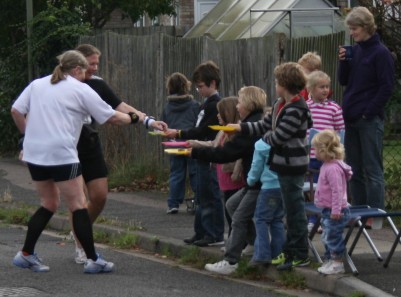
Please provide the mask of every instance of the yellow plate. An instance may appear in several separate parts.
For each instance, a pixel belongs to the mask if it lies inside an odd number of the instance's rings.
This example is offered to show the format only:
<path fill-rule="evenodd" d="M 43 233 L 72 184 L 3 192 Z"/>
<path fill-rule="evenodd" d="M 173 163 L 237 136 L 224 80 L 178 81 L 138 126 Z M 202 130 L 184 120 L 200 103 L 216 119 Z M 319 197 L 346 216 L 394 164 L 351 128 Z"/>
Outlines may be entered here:
<path fill-rule="evenodd" d="M 165 136 L 166 134 L 164 132 L 160 131 L 151 131 L 147 133 L 153 136 Z"/>
<path fill-rule="evenodd" d="M 220 130 L 228 132 L 232 132 L 236 131 L 235 128 L 228 126 L 212 125 L 208 127 L 212 129 L 213 130 Z"/>
<path fill-rule="evenodd" d="M 187 149 L 183 149 L 177 148 L 179 149 L 167 149 L 163 150 L 168 154 L 183 155 L 189 155 L 189 150 Z"/>

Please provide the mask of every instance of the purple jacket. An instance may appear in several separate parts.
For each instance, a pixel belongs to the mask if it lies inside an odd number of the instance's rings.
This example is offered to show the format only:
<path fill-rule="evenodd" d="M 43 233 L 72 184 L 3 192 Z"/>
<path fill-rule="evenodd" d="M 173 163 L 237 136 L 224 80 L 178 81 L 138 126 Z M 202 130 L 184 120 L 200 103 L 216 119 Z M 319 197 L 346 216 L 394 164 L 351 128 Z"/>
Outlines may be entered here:
<path fill-rule="evenodd" d="M 384 107 L 391 96 L 395 81 L 395 70 L 394 59 L 389 51 L 381 42 L 378 34 L 376 32 L 372 37 L 353 46 L 353 59 L 339 62 L 339 69 L 338 76 L 340 84 L 346 86 L 343 96 L 343 103 L 342 105 L 344 122 L 354 122 L 358 120 L 363 116 L 367 119 L 371 119 L 377 116 L 384 119 Z"/>
<path fill-rule="evenodd" d="M 314 200 L 315 205 L 320 208 L 329 208 L 332 210 L 332 214 L 340 214 L 342 209 L 347 207 L 347 182 L 352 176 L 351 167 L 342 161 L 338 160 L 331 160 L 323 163 L 322 167 L 321 167 L 315 195 Z"/>

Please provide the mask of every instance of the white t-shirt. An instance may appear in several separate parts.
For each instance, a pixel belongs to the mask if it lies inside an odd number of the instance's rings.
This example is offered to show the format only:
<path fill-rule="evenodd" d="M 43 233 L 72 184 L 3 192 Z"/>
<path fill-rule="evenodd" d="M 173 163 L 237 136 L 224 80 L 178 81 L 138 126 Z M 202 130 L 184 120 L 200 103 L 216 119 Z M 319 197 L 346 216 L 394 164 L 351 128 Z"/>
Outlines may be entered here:
<path fill-rule="evenodd" d="M 63 80 L 55 84 L 51 84 L 51 75 L 35 80 L 28 85 L 17 99 L 12 106 L 22 114 L 28 114 L 25 136 L 23 145 L 24 149 L 23 160 L 32 164 L 49 166 L 75 163 L 79 162 L 77 151 L 76 147 L 82 127 L 84 121 L 90 114 L 98 123 L 102 124 L 115 114 L 114 110 L 100 98 L 98 94 L 87 85 L 70 76 Z"/>

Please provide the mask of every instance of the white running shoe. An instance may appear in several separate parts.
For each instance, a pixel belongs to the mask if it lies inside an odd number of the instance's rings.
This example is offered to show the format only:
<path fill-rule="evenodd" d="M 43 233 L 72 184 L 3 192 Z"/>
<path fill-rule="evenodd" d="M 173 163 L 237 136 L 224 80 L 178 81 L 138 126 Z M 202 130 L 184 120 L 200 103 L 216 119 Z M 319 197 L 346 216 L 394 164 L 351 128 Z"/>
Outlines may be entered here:
<path fill-rule="evenodd" d="M 220 274 L 227 275 L 231 274 L 232 273 L 237 269 L 238 265 L 239 264 L 233 264 L 231 265 L 228 261 L 224 260 L 220 261 L 213 264 L 206 264 L 205 266 L 205 270 L 206 270 Z"/>
<path fill-rule="evenodd" d="M 33 271 L 36 272 L 47 272 L 51 269 L 48 268 L 50 267 L 43 264 L 41 259 L 36 256 L 38 255 L 35 254 L 24 256 L 22 252 L 20 250 L 16 255 L 13 260 L 13 264 L 21 268 L 28 268 Z"/>
<path fill-rule="evenodd" d="M 93 259 L 88 259 L 84 265 L 84 273 L 90 273 L 92 274 L 104 272 L 112 272 L 114 269 L 114 263 L 110 262 L 108 262 L 103 259 L 98 255 L 98 259 L 95 261 L 91 260 Z"/>
<path fill-rule="evenodd" d="M 345 273 L 344 265 L 343 262 L 341 262 L 330 260 L 329 262 L 325 263 L 320 267 L 318 268 L 318 272 L 328 275 L 333 274 Z"/>
<path fill-rule="evenodd" d="M 81 248 L 76 247 L 75 250 L 75 262 L 78 264 L 85 264 L 85 263 L 87 260 L 86 254 L 84 250 Z"/>

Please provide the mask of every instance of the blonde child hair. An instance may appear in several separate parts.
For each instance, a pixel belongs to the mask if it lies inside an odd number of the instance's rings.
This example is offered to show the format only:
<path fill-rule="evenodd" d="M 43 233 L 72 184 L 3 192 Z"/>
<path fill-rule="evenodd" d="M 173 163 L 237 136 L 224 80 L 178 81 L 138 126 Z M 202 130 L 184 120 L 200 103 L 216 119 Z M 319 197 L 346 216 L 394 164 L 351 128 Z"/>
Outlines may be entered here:
<path fill-rule="evenodd" d="M 298 60 L 298 64 L 299 64 L 310 73 L 314 71 L 319 70 L 321 69 L 322 63 L 321 56 L 316 53 L 318 52 L 307 52 Z"/>
<path fill-rule="evenodd" d="M 321 157 L 322 161 L 339 160 L 344 160 L 345 152 L 343 144 L 341 143 L 339 135 L 335 131 L 330 129 L 326 129 L 318 133 L 314 136 L 312 140 L 312 144 L 316 151 Z"/>
<path fill-rule="evenodd" d="M 251 112 L 259 110 L 263 111 L 265 109 L 266 105 L 267 96 L 264 90 L 258 87 L 254 86 L 246 86 L 248 87 L 243 87 L 238 91 L 238 95 L 243 97 L 242 98 L 242 103 L 244 107 L 245 108 L 249 111 Z"/>
<path fill-rule="evenodd" d="M 329 75 L 322 71 L 319 70 L 311 72 L 307 77 L 307 80 L 306 87 L 309 93 L 322 81 L 327 81 L 330 85 L 331 80 Z"/>

